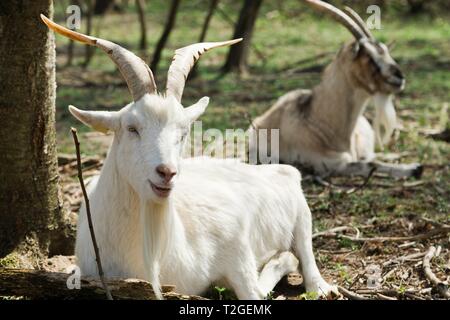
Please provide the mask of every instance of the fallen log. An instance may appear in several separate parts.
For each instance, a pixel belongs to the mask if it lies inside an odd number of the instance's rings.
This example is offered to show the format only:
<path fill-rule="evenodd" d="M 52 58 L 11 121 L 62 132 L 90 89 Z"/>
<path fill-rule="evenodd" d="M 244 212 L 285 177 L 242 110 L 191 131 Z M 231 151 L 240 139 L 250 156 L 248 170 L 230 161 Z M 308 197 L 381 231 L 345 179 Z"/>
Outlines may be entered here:
<path fill-rule="evenodd" d="M 64 273 L 50 272 L 28 269 L 16 269 L 0 268 L 0 300 L 3 298 L 26 299 L 51 300 L 74 300 L 105 299 L 105 292 L 100 281 L 92 278 L 85 277 L 81 277 L 80 282 L 80 289 L 69 289 L 67 285 L 67 281 L 71 274 Z M 106 279 L 106 282 L 111 291 L 112 296 L 116 300 L 152 300 L 156 299 L 150 283 L 142 280 L 134 279 Z M 199 296 L 176 294 L 174 286 L 163 286 L 162 289 L 164 299 L 171 300 L 207 300 Z"/>

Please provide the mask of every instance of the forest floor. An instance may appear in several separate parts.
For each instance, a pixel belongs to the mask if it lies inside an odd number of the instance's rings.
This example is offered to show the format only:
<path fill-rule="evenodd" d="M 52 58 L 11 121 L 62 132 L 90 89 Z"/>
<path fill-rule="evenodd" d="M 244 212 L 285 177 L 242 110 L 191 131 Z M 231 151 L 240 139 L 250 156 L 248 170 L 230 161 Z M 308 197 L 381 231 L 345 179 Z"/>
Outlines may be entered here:
<path fill-rule="evenodd" d="M 450 24 L 443 18 L 403 18 L 387 11 L 382 20 L 383 29 L 374 32 L 378 39 L 385 42 L 396 41 L 392 54 L 404 71 L 407 81 L 406 89 L 395 99 L 400 125 L 387 149 L 379 155 L 393 162 L 420 162 L 425 166 L 421 179 L 395 180 L 373 175 L 368 181 L 360 178 L 336 178 L 318 182 L 310 176 L 304 176 L 303 187 L 313 214 L 315 237 L 314 241 L 315 255 L 325 279 L 364 297 L 375 299 L 424 299 L 439 298 L 439 294 L 424 273 L 423 258 L 431 246 L 439 247 L 440 254 L 431 260 L 431 269 L 441 281 L 450 281 L 450 256 L 449 233 L 430 234 L 431 230 L 444 227 L 450 220 L 450 144 L 432 139 L 429 135 L 448 127 L 448 104 L 450 100 L 450 43 L 448 39 Z M 319 82 L 321 72 L 342 43 L 351 39 L 348 32 L 325 18 L 315 19 L 301 8 L 291 7 L 280 8 L 273 4 L 265 3 L 254 34 L 249 74 L 241 77 L 233 74 L 218 76 L 227 50 L 219 49 L 205 55 L 201 60 L 198 77 L 188 81 L 183 101 L 187 106 L 206 94 L 211 98 L 210 105 L 202 119 L 204 128 L 248 128 L 247 112 L 254 117 L 265 111 L 284 93 L 297 88 L 310 88 Z M 57 120 L 59 152 L 74 155 L 74 150 L 69 128 L 73 126 L 79 129 L 87 176 L 98 173 L 110 139 L 91 132 L 73 119 L 66 110 L 68 104 L 92 110 L 117 110 L 131 101 L 126 86 L 114 66 L 102 52 L 96 51 L 89 67 L 82 69 L 84 48 L 76 44 L 74 65 L 66 66 L 67 40 L 57 36 L 58 65 Z M 174 49 L 196 42 L 205 10 L 193 1 L 182 2 L 178 23 L 171 36 L 156 77 L 161 88 Z M 101 20 L 95 19 L 93 24 L 102 26 L 99 36 L 115 41 L 136 52 L 139 34 L 135 12 L 108 15 Z M 73 162 L 60 167 L 66 204 L 73 212 L 77 211 L 81 195 Z M 152 1 L 148 8 L 149 48 L 154 48 L 164 20 L 162 1 Z M 299 276 L 292 275 L 288 281 L 283 280 L 275 290 L 273 298 L 306 299 L 311 298 L 298 286 Z M 232 28 L 222 13 L 215 14 L 206 40 L 222 40 L 232 38 Z M 237 10 L 234 4 L 227 2 L 220 9 L 235 20 Z M 375 290 L 369 284 L 372 270 L 379 272 L 381 282 Z M 230 297 L 219 288 L 212 291 L 212 297 Z M 366 113 L 370 120 L 374 110 L 370 106 Z M 150 51 L 139 53 L 148 59 Z M 364 241 L 359 238 L 379 238 Z"/>

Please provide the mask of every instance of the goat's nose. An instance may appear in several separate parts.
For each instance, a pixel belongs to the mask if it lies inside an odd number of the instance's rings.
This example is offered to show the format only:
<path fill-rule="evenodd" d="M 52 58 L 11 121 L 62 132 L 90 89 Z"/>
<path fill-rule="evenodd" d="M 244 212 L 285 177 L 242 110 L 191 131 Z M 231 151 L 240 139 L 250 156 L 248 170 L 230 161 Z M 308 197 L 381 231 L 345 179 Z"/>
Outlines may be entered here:
<path fill-rule="evenodd" d="M 156 171 L 161 178 L 167 183 L 168 182 L 175 176 L 177 172 L 174 166 L 163 164 L 161 164 L 156 167 Z"/>

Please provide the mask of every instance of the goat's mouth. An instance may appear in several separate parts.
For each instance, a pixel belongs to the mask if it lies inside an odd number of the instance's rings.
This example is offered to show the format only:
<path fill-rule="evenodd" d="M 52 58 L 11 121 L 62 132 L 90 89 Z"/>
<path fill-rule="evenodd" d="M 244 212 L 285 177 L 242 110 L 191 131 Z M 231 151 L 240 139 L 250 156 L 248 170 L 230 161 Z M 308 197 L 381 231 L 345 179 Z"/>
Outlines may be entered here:
<path fill-rule="evenodd" d="M 168 185 L 164 186 L 154 184 L 152 181 L 148 180 L 154 193 L 158 196 L 164 198 L 165 198 L 169 196 L 172 189 L 172 187 Z"/>
<path fill-rule="evenodd" d="M 386 78 L 385 77 L 384 82 L 396 92 L 399 92 L 403 90 L 405 86 L 405 79 L 401 78 L 396 78 L 390 77 L 392 78 Z"/>

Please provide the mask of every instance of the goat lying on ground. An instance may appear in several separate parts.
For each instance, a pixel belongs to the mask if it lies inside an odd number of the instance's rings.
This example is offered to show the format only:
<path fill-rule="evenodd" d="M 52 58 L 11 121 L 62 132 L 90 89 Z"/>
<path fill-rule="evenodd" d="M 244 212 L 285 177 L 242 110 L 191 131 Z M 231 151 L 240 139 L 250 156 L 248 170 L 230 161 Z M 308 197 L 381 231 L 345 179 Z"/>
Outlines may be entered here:
<path fill-rule="evenodd" d="M 422 168 L 419 164 L 397 165 L 375 162 L 375 139 L 381 147 L 390 137 L 395 126 L 396 117 L 393 102 L 393 94 L 404 90 L 405 80 L 397 64 L 390 55 L 388 49 L 383 43 L 377 42 L 358 15 L 351 8 L 346 9 L 350 16 L 329 4 L 314 0 L 306 0 L 313 7 L 330 15 L 345 26 L 354 36 L 356 40 L 344 46 L 324 72 L 321 83 L 311 90 L 295 90 L 284 95 L 266 112 L 254 120 L 251 129 L 279 129 L 279 157 L 281 162 L 311 167 L 317 173 L 323 175 L 334 174 L 369 175 L 372 170 L 383 172 L 395 177 L 420 176 Z M 375 133 L 368 121 L 362 114 L 371 97 L 376 106 Z M 256 152 L 257 143 L 249 146 L 251 152 Z M 384 135 L 381 136 L 380 124 L 384 125 Z"/>
<path fill-rule="evenodd" d="M 241 39 L 224 42 L 194 44 L 177 50 L 169 70 L 166 95 L 158 94 L 153 76 L 147 65 L 135 55 L 114 43 L 73 32 L 42 17 L 49 28 L 69 38 L 100 47 L 112 58 L 126 80 L 134 101 L 117 112 L 82 111 L 70 105 L 70 112 L 82 122 L 100 131 L 113 130 L 114 138 L 100 175 L 90 186 L 90 200 L 94 227 L 106 276 L 131 277 L 149 280 L 160 298 L 160 281 L 175 285 L 180 293 L 200 294 L 214 282 L 223 281 L 232 287 L 240 299 L 263 299 L 284 275 L 297 270 L 298 262 L 291 250 L 299 257 L 306 290 L 325 295 L 336 289 L 323 281 L 315 262 L 312 246 L 311 214 L 300 186 L 300 174 L 295 168 L 285 165 L 254 166 L 231 160 L 222 160 L 203 157 L 187 159 L 180 158 L 184 142 L 192 122 L 204 112 L 209 100 L 205 97 L 190 107 L 184 109 L 180 102 L 188 73 L 201 54 L 210 49 L 236 43 Z M 97 268 L 83 207 L 79 217 L 76 247 L 76 255 L 83 274 L 96 276 Z"/>

